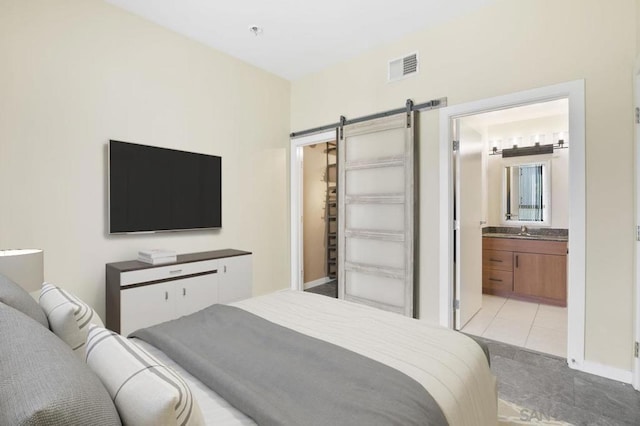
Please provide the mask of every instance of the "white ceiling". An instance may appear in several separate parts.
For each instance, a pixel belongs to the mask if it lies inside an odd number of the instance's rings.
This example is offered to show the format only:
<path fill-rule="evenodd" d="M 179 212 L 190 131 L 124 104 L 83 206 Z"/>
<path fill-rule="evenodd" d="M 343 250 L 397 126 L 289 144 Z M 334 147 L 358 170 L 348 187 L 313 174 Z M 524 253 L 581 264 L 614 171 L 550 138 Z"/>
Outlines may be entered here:
<path fill-rule="evenodd" d="M 104 0 L 154 22 L 291 81 L 352 57 L 367 50 L 393 41 L 407 34 L 430 26 L 434 26 L 481 8 L 496 0 L 323 0 L 317 1 L 293 0 Z M 263 33 L 256 37 L 248 29 L 253 25 L 263 28 Z M 428 52 L 423 52 L 423 58 L 427 58 Z M 410 52 L 398 52 L 398 56 Z"/>
<path fill-rule="evenodd" d="M 464 123 L 482 134 L 490 126 L 500 124 L 516 122 L 552 116 L 562 116 L 568 118 L 568 99 L 560 99 L 552 101 L 543 102 L 516 107 L 479 114 L 474 115 L 463 118 Z"/>

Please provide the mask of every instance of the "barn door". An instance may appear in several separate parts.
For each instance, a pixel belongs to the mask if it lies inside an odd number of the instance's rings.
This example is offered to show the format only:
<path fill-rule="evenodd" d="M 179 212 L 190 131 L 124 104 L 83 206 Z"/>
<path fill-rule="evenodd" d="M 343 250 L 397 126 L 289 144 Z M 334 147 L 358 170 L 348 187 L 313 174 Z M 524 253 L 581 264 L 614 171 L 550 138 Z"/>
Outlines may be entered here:
<path fill-rule="evenodd" d="M 339 298 L 361 303 L 410 316 L 414 315 L 414 158 L 414 121 L 413 112 L 408 112 L 344 126 L 338 146 L 338 233 L 339 253 L 338 268 Z"/>

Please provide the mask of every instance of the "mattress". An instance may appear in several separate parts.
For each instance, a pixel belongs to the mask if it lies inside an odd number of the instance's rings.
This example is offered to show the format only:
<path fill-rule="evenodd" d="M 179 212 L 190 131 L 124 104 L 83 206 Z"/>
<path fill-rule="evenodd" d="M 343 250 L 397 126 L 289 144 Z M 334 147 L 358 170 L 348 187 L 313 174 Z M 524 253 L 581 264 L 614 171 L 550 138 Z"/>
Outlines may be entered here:
<path fill-rule="evenodd" d="M 451 425 L 495 424 L 497 417 L 497 393 L 495 377 L 491 373 L 483 350 L 470 338 L 454 331 L 362 305 L 308 293 L 287 290 L 231 304 L 268 320 L 296 331 L 337 345 L 392 367 L 411 377 L 423 386 L 437 402 Z M 137 342 L 182 374 L 193 389 L 208 424 L 238 425 L 254 423 L 157 349 L 137 339 Z"/>

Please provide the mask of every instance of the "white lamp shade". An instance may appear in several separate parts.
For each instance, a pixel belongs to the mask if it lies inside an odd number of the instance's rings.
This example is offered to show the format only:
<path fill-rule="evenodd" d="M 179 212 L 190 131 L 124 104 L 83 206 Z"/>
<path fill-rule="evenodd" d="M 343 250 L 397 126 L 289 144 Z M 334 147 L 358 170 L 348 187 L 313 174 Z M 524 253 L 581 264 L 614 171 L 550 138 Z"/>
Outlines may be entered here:
<path fill-rule="evenodd" d="M 0 250 L 0 273 L 12 281 L 19 285 L 28 292 L 33 292 L 40 289 L 44 280 L 43 273 L 43 251 L 39 249 L 18 249 L 14 250 Z"/>

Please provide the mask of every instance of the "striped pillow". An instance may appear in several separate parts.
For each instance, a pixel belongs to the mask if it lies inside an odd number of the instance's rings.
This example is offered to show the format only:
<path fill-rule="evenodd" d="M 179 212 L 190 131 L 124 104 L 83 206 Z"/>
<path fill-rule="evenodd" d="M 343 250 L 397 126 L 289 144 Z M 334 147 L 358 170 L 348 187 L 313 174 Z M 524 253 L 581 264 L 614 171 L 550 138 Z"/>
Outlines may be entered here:
<path fill-rule="evenodd" d="M 139 346 L 116 333 L 101 327 L 91 326 L 87 341 L 86 360 L 88 365 L 102 381 L 113 400 L 124 424 L 135 425 L 203 425 L 204 421 L 199 407 L 185 381 L 173 370 L 162 363 Z"/>
<path fill-rule="evenodd" d="M 57 336 L 71 347 L 77 355 L 84 359 L 85 351 L 85 345 L 90 324 L 104 326 L 103 322 L 91 307 L 74 295 L 60 288 L 45 282 L 42 287 L 39 300 L 40 304 L 46 315 L 51 329 Z"/>

